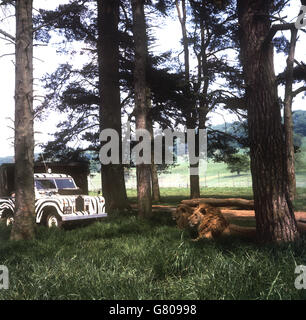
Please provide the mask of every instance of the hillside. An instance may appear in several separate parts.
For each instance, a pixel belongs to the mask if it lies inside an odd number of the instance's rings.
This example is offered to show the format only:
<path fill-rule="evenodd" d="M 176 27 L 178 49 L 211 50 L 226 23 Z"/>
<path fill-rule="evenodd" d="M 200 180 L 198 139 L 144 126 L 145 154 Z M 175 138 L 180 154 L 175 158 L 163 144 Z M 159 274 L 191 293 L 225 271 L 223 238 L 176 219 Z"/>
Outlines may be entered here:
<path fill-rule="evenodd" d="M 306 137 L 306 111 L 301 110 L 297 110 L 293 112 L 293 117 L 294 133 L 303 137 Z M 212 129 L 231 133 L 232 131 L 233 133 L 236 128 L 237 130 L 237 126 L 238 122 L 234 122 L 230 123 L 221 124 L 213 126 L 212 125 Z"/>
<path fill-rule="evenodd" d="M 13 163 L 14 161 L 14 157 L 12 156 L 8 156 L 4 157 L 0 157 L 0 165 L 4 163 Z"/>

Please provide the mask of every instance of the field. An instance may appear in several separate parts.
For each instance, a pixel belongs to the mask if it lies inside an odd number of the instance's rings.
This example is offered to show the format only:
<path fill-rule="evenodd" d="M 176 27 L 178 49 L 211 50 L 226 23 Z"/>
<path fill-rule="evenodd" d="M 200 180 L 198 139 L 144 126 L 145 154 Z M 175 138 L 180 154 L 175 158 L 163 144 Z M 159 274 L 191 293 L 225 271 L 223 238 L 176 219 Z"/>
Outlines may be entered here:
<path fill-rule="evenodd" d="M 157 212 L 151 221 L 140 220 L 134 212 L 114 213 L 101 222 L 62 230 L 38 227 L 36 240 L 21 242 L 9 242 L 9 230 L 0 222 L 0 265 L 8 266 L 10 282 L 8 290 L 0 290 L 0 299 L 67 299 L 71 300 L 86 299 L 130 300 L 173 299 L 181 300 L 197 299 L 201 300 L 238 299 L 306 299 L 306 290 L 297 290 L 294 285 L 296 277 L 295 268 L 299 265 L 306 265 L 306 239 L 304 235 L 299 243 L 287 245 L 271 245 L 261 246 L 232 236 L 214 241 L 208 240 L 193 243 L 188 232 L 177 229 L 168 212 Z M 249 172 L 240 176 L 230 173 L 224 163 L 214 164 L 208 163 L 206 178 L 202 179 L 201 196 L 219 198 L 234 197 L 253 198 Z M 178 175 L 188 177 L 187 165 L 183 163 L 164 176 L 160 176 L 162 205 L 176 205 L 183 199 L 189 198 L 189 191 L 187 184 L 179 183 Z M 298 184 L 298 196 L 294 204 L 295 210 L 306 211 L 305 165 L 306 159 L 304 150 L 300 155 L 297 174 Z M 100 177 L 96 175 L 89 180 L 92 191 L 99 188 Z M 235 223 L 248 226 L 254 226 L 254 219 L 235 219 Z M 131 183 L 127 191 L 131 202 L 136 203 L 136 192 Z"/>
<path fill-rule="evenodd" d="M 227 169 L 227 165 L 222 162 L 219 163 L 208 161 L 206 165 L 203 162 L 200 166 L 200 184 L 202 188 L 252 188 L 252 183 L 251 175 L 250 171 L 244 172 L 239 175 L 236 173 L 232 173 Z M 178 164 L 170 169 L 165 173 L 159 173 L 159 183 L 161 188 L 176 188 L 185 189 L 189 187 L 189 174 L 187 159 L 181 158 Z M 304 137 L 301 149 L 296 158 L 296 173 L 297 187 L 306 188 L 306 137 Z M 126 182 L 127 188 L 132 190 L 136 188 L 136 173 L 135 169 L 131 169 L 126 177 Z M 89 180 L 89 187 L 92 191 L 100 189 L 101 184 L 101 179 L 100 174 L 93 174 Z"/>
<path fill-rule="evenodd" d="M 261 246 L 232 237 L 215 241 L 192 242 L 189 233 L 177 229 L 169 213 L 158 212 L 152 221 L 140 220 L 131 212 L 123 215 L 119 213 L 115 214 L 103 221 L 86 226 L 64 230 L 49 230 L 43 227 L 37 228 L 37 237 L 34 241 L 20 242 L 8 242 L 9 230 L 0 224 L 0 264 L 8 266 L 10 278 L 10 290 L 0 290 L 0 299 L 157 299 L 306 299 L 306 290 L 297 290 L 294 286 L 296 265 L 306 265 L 306 238 L 302 239 L 300 243 L 282 246 Z M 251 198 L 251 189 L 210 188 L 205 190 L 205 195 L 221 197 L 233 196 Z M 187 190 L 162 189 L 164 203 L 176 203 L 187 196 Z M 306 209 L 305 202 L 297 202 L 298 210 Z M 306 189 L 299 189 L 300 194 L 305 195 Z"/>

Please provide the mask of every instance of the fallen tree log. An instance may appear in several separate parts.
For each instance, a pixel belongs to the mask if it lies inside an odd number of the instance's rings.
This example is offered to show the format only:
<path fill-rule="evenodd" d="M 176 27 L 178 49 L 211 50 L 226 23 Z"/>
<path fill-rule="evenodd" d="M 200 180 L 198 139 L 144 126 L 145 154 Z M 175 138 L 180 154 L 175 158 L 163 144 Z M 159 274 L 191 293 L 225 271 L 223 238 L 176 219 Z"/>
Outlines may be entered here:
<path fill-rule="evenodd" d="M 184 204 L 188 205 L 192 207 L 198 206 L 201 202 L 202 203 L 208 204 L 215 207 L 238 207 L 244 209 L 254 209 L 254 202 L 253 200 L 249 200 L 238 198 L 219 199 L 213 198 L 196 198 L 198 199 L 194 199 L 182 200 L 181 203 Z"/>

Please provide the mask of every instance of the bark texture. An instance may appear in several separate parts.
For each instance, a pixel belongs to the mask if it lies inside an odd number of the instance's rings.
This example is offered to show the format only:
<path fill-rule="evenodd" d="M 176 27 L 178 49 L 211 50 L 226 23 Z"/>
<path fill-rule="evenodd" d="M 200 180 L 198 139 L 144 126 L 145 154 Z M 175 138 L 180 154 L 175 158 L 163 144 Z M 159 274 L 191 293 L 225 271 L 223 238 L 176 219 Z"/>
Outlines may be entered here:
<path fill-rule="evenodd" d="M 147 41 L 146 26 L 144 10 L 144 0 L 132 0 L 133 24 L 133 34 L 135 53 L 134 82 L 135 106 L 136 129 L 143 129 L 150 131 L 149 119 L 148 115 L 149 109 L 147 95 L 147 83 L 146 79 L 147 57 L 148 50 L 147 49 Z M 139 164 L 136 166 L 137 176 L 138 215 L 144 218 L 148 218 L 152 216 L 151 178 L 151 164 Z"/>
<path fill-rule="evenodd" d="M 30 239 L 34 237 L 35 219 L 34 173 L 34 143 L 33 120 L 33 52 L 32 0 L 16 0 L 16 44 L 15 48 L 16 52 L 15 77 L 15 213 L 14 217 L 15 221 L 12 228 L 11 237 L 12 240 L 19 240 Z"/>
<path fill-rule="evenodd" d="M 239 20 L 240 46 L 240 51 L 246 87 L 246 96 L 248 111 L 248 121 L 251 157 L 251 168 L 253 185 L 256 226 L 258 240 L 264 242 L 287 242 L 296 240 L 299 236 L 292 206 L 289 195 L 285 142 L 282 129 L 280 107 L 278 100 L 273 61 L 273 47 L 270 41 L 265 41 L 270 31 L 269 8 L 273 1 L 259 0 L 237 0 L 237 11 Z"/>
<path fill-rule="evenodd" d="M 105 0 L 101 1 L 97 1 L 98 5 L 98 34 L 99 32 L 98 45 L 99 75 L 99 88 L 101 100 L 100 109 L 100 130 L 109 129 L 113 129 L 117 131 L 119 138 L 119 150 L 122 151 L 122 134 L 121 111 L 119 77 L 119 46 L 118 33 L 119 11 L 119 0 Z M 129 207 L 126 191 L 124 175 L 124 169 L 122 164 L 109 164 L 101 166 L 102 189 L 105 199 L 107 212 L 117 209 L 123 209 Z M 122 156 L 120 152 L 120 163 L 122 160 Z"/>
<path fill-rule="evenodd" d="M 160 196 L 160 192 L 158 174 L 157 166 L 154 162 L 154 146 L 151 145 L 151 170 L 152 190 L 152 200 L 155 202 L 160 202 L 161 198 Z M 151 117 L 149 117 L 148 120 L 149 131 L 152 139 L 154 138 L 153 122 Z M 148 87 L 147 90 L 147 98 L 148 106 L 151 110 L 152 107 L 150 93 L 151 92 Z"/>
<path fill-rule="evenodd" d="M 287 59 L 286 81 L 285 90 L 284 113 L 284 120 L 285 136 L 287 160 L 288 177 L 290 198 L 293 202 L 296 194 L 296 188 L 295 165 L 294 145 L 293 138 L 293 129 L 292 108 L 293 92 L 292 94 L 293 76 L 293 72 L 295 51 L 297 36 L 297 29 L 293 28 L 291 31 L 291 37 L 289 55 Z"/>
<path fill-rule="evenodd" d="M 179 20 L 181 27 L 183 44 L 185 76 L 185 84 L 184 93 L 187 99 L 186 98 L 187 104 L 183 107 L 185 108 L 184 112 L 186 119 L 186 123 L 187 129 L 195 129 L 196 125 L 196 119 L 194 107 L 194 102 L 191 97 L 190 86 L 190 63 L 189 50 L 187 30 L 186 21 L 187 23 L 187 13 L 186 0 L 181 1 L 177 0 L 175 2 Z M 190 173 L 190 197 L 191 199 L 200 197 L 199 169 L 199 163 L 195 163 L 189 165 Z M 189 161 L 191 159 L 189 151 Z M 189 145 L 188 148 L 190 151 L 191 147 Z"/>

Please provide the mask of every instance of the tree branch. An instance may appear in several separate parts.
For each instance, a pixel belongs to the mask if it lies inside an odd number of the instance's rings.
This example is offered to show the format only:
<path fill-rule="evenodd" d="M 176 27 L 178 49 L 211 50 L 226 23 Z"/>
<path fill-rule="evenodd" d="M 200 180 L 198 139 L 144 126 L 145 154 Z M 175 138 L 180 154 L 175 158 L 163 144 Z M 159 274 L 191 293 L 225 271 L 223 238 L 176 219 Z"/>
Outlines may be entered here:
<path fill-rule="evenodd" d="M 300 93 L 304 91 L 306 91 L 306 86 L 302 86 L 304 87 L 301 87 L 296 90 L 292 92 L 292 97 L 294 97 Z"/>
<path fill-rule="evenodd" d="M 0 30 L 0 34 L 1 34 L 7 38 L 13 41 L 14 43 L 15 41 L 15 37 L 11 35 L 5 31 L 1 29 Z"/>
<path fill-rule="evenodd" d="M 277 31 L 286 30 L 291 30 L 296 29 L 295 24 L 293 23 L 286 23 L 282 24 L 278 24 L 272 25 L 268 34 L 263 44 L 264 46 L 270 43 L 272 40 L 274 36 L 277 32 Z"/>
<path fill-rule="evenodd" d="M 4 54 L 0 56 L 0 58 L 2 58 L 6 56 L 12 56 L 13 55 L 14 57 L 15 53 L 10 53 L 8 54 Z"/>

